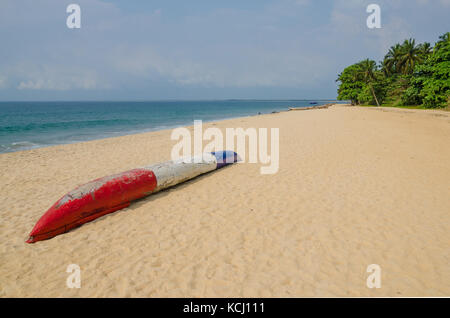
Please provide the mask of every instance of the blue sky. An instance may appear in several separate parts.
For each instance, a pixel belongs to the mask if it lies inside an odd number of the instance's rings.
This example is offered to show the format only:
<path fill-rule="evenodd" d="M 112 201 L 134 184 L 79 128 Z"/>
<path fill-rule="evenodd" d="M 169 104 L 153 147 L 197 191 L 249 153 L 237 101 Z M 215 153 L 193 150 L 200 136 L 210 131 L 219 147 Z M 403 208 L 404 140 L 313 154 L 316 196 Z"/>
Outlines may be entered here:
<path fill-rule="evenodd" d="M 0 100 L 131 100 L 247 98 L 268 99 L 298 99 L 336 98 L 336 75 L 346 66 L 367 57 L 380 61 L 390 46 L 412 36 L 419 42 L 427 41 L 433 44 L 441 34 L 450 31 L 450 0 L 335 0 L 277 0 L 168 1 L 120 0 L 0 0 Z M 381 6 L 382 29 L 368 29 L 366 25 L 366 6 L 372 2 Z M 67 29 L 66 24 L 66 6 L 75 2 L 81 6 L 81 29 Z"/>

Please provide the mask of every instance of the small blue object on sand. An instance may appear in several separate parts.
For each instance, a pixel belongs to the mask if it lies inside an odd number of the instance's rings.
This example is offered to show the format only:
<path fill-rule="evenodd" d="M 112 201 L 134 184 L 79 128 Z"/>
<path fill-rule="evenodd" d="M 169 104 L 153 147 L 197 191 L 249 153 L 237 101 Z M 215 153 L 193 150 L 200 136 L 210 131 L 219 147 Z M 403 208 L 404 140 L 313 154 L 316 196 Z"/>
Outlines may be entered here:
<path fill-rule="evenodd" d="M 232 151 L 219 151 L 215 152 L 210 153 L 215 156 L 217 160 L 217 168 L 215 169 L 219 169 L 227 165 L 228 165 L 241 161 L 241 159 L 237 153 Z"/>

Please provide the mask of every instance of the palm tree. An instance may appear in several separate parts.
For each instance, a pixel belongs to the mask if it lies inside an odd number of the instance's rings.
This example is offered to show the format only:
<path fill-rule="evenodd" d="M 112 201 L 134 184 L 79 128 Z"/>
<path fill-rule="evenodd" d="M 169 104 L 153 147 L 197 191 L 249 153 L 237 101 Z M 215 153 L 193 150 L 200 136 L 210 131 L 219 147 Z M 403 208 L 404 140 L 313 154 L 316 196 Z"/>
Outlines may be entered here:
<path fill-rule="evenodd" d="M 421 53 L 421 49 L 420 45 L 416 46 L 414 38 L 413 39 L 405 40 L 401 47 L 401 54 L 399 62 L 400 67 L 402 74 L 412 74 L 414 70 L 415 65 L 423 61 Z"/>
<path fill-rule="evenodd" d="M 375 100 L 378 107 L 380 106 L 373 87 L 373 83 L 377 80 L 376 77 L 377 66 L 375 61 L 367 59 L 360 63 L 360 70 L 359 75 L 363 80 L 369 87 Z"/>
<path fill-rule="evenodd" d="M 386 55 L 383 60 L 384 61 L 380 61 L 381 67 L 382 65 L 382 70 L 385 77 L 388 77 L 395 73 L 394 68 L 394 63 L 392 59 Z"/>
<path fill-rule="evenodd" d="M 432 53 L 433 48 L 432 48 L 430 43 L 426 42 L 424 43 L 419 45 L 420 54 L 421 54 L 423 59 L 425 59 L 428 55 Z"/>
<path fill-rule="evenodd" d="M 396 44 L 396 45 L 391 47 L 388 52 L 384 59 L 383 64 L 383 70 L 385 73 L 385 75 L 391 75 L 395 73 L 399 73 L 399 69 L 400 58 L 402 54 L 402 47 L 400 44 Z"/>
<path fill-rule="evenodd" d="M 450 42 L 450 32 L 447 32 L 438 38 L 440 39 L 436 44 L 434 50 L 436 50 L 440 48 L 445 42 Z"/>
<path fill-rule="evenodd" d="M 450 32 L 446 32 L 445 34 L 439 37 L 440 40 L 444 42 L 450 42 Z"/>

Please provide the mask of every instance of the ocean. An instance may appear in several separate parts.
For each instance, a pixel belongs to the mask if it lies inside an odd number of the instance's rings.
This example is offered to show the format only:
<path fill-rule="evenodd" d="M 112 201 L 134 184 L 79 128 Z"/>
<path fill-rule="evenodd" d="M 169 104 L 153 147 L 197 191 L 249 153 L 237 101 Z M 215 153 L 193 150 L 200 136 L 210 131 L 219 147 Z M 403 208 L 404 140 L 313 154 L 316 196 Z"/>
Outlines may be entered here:
<path fill-rule="evenodd" d="M 16 102 L 0 102 L 0 153 L 11 152 L 61 144 L 65 144 L 124 135 L 172 128 L 181 126 L 192 125 L 194 120 L 201 120 L 207 122 L 238 117 L 269 113 L 276 111 L 286 110 L 290 107 L 306 107 L 311 105 L 309 100 L 223 100 L 219 101 L 160 101 L 138 102 Z"/>

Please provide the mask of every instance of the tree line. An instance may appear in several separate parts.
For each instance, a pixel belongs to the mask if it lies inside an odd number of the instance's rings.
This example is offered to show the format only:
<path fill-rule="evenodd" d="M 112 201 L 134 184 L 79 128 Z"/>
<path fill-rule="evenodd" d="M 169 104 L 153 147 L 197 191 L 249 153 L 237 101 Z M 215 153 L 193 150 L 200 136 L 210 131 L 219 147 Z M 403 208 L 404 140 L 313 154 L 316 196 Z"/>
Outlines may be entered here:
<path fill-rule="evenodd" d="M 402 106 L 415 105 L 427 108 L 450 107 L 450 31 L 439 37 L 438 42 L 433 46 L 429 43 L 416 44 L 415 39 L 408 39 L 391 47 L 382 61 L 377 64 L 374 60 L 366 59 L 345 68 L 338 76 L 337 82 L 339 82 L 338 93 L 338 100 L 350 100 L 353 105 L 375 105 Z"/>

